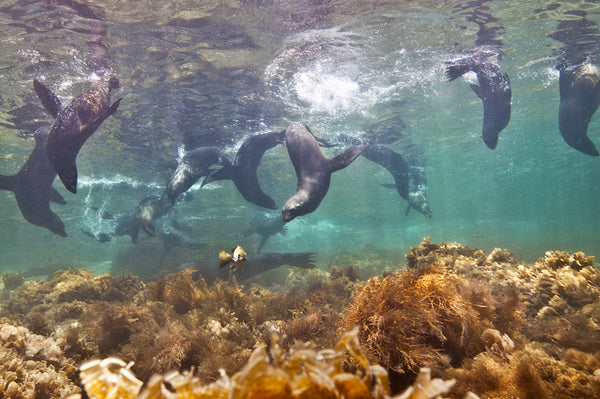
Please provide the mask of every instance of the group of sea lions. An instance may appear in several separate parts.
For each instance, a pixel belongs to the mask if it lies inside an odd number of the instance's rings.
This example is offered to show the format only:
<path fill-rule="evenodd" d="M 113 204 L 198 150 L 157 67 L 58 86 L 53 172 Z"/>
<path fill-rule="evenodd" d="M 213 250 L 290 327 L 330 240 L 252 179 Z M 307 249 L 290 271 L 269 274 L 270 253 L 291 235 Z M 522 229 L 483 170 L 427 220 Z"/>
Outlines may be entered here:
<path fill-rule="evenodd" d="M 51 186 L 57 174 L 67 190 L 76 193 L 77 178 L 76 157 L 82 146 L 106 118 L 116 112 L 121 99 L 110 105 L 110 91 L 119 86 L 119 81 L 113 74 L 104 79 L 94 82 L 89 88 L 66 107 L 62 106 L 57 96 L 38 80 L 34 80 L 34 88 L 45 110 L 56 119 L 52 125 L 39 128 L 34 134 L 36 144 L 28 159 L 16 175 L 8 176 L 0 176 L 0 189 L 13 191 L 22 214 L 27 221 L 35 225 L 43 227 L 62 237 L 67 236 L 63 223 L 59 216 L 52 212 L 49 205 L 50 201 L 64 205 L 67 201 Z"/>
<path fill-rule="evenodd" d="M 232 180 L 239 192 L 248 202 L 267 209 L 277 209 L 274 200 L 259 187 L 257 168 L 265 152 L 279 144 L 285 144 L 297 177 L 297 190 L 282 207 L 280 232 L 285 223 L 316 210 L 328 192 L 332 173 L 348 166 L 360 155 L 380 165 L 390 172 L 394 179 L 397 191 L 408 203 L 407 213 L 411 207 L 431 218 L 431 211 L 426 195 L 427 186 L 423 170 L 407 164 L 401 155 L 386 146 L 374 143 L 357 143 L 334 158 L 327 158 L 320 148 L 328 144 L 317 138 L 304 123 L 292 123 L 283 131 L 258 134 L 246 138 L 231 161 L 219 147 L 202 147 L 184 150 L 178 161 L 178 165 L 162 195 L 144 198 L 136 208 L 133 216 L 122 217 L 124 226 L 118 226 L 115 235 L 129 234 L 135 242 L 139 228 L 154 236 L 153 220 L 164 215 L 175 203 L 177 198 L 204 176 L 203 186 L 214 181 L 227 179 Z M 76 193 L 77 181 L 76 156 L 85 142 L 107 118 L 117 110 L 121 99 L 110 104 L 111 91 L 119 86 L 119 81 L 112 73 L 97 81 L 66 107 L 62 106 L 56 95 L 38 80 L 34 80 L 34 88 L 44 108 L 55 120 L 51 126 L 39 128 L 34 134 L 36 145 L 23 167 L 13 176 L 0 176 L 0 189 L 13 191 L 22 214 L 28 222 L 48 229 L 59 236 L 66 237 L 65 227 L 61 219 L 50 208 L 49 202 L 66 204 L 65 199 L 51 186 L 57 174 L 67 190 Z M 559 129 L 562 136 L 569 145 L 586 154 L 596 156 L 600 154 L 587 135 L 588 124 L 600 103 L 600 70 L 588 61 L 578 65 L 558 64 L 560 90 Z M 448 62 L 446 73 L 451 81 L 471 70 L 476 74 L 479 85 L 470 86 L 483 102 L 483 140 L 491 150 L 497 146 L 499 132 L 508 124 L 510 118 L 511 88 L 508 77 L 491 57 L 477 53 Z"/>

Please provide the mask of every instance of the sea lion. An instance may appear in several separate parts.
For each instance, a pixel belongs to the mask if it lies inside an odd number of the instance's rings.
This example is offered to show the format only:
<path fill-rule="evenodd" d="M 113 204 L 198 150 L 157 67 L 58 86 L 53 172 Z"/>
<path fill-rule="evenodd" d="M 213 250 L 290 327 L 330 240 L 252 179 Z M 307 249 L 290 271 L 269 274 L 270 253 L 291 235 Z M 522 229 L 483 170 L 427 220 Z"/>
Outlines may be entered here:
<path fill-rule="evenodd" d="M 306 125 L 302 123 L 292 123 L 285 132 L 285 140 L 288 153 L 297 175 L 297 192 L 287 200 L 282 210 L 282 217 L 285 222 L 289 222 L 295 218 L 312 212 L 317 208 L 327 193 L 330 183 L 332 173 L 346 167 L 355 160 L 367 146 L 365 144 L 353 146 L 331 160 L 325 157 L 315 137 Z"/>
<path fill-rule="evenodd" d="M 212 146 L 196 148 L 190 151 L 183 150 L 183 154 L 179 157 L 177 166 L 175 171 L 170 179 L 166 189 L 166 193 L 170 201 L 174 204 L 178 197 L 189 189 L 194 184 L 198 181 L 200 177 L 209 175 L 211 165 L 223 164 L 225 157 L 224 153 L 220 148 Z"/>
<path fill-rule="evenodd" d="M 560 102 L 559 109 L 559 130 L 564 140 L 572 147 L 588 155 L 595 156 L 599 155 L 597 148 L 587 135 L 588 124 L 600 104 L 600 70 L 589 62 L 569 68 L 562 64 L 556 67 L 559 71 Z"/>
<path fill-rule="evenodd" d="M 390 172 L 395 181 L 395 185 L 383 185 L 386 187 L 395 188 L 403 199 L 407 200 L 408 204 L 405 214 L 407 215 L 411 207 L 422 213 L 429 218 L 431 217 L 431 209 L 427 200 L 426 193 L 426 187 L 422 183 L 422 176 L 419 175 L 420 170 L 416 167 L 410 167 L 400 154 L 385 146 L 379 145 L 370 145 L 364 149 L 361 155 L 371 161 L 380 165 Z"/>
<path fill-rule="evenodd" d="M 282 219 L 280 214 L 274 213 L 258 212 L 253 218 L 250 223 L 250 227 L 240 234 L 241 238 L 255 234 L 259 235 L 261 239 L 256 251 L 258 253 L 260 252 L 270 237 L 279 233 L 285 236 L 286 232 L 285 227 L 286 223 Z"/>
<path fill-rule="evenodd" d="M 259 185 L 257 171 L 261 159 L 265 152 L 270 149 L 283 142 L 285 135 L 285 131 L 279 132 L 272 132 L 254 135 L 247 138 L 242 144 L 232 162 L 226 164 L 220 169 L 208 175 L 203 181 L 202 186 L 214 181 L 228 179 L 233 181 L 240 194 L 248 201 L 258 206 L 270 209 L 276 209 L 277 207 L 273 199 L 261 190 Z"/>
<path fill-rule="evenodd" d="M 49 201 L 64 205 L 66 203 L 62 196 L 52 187 L 56 174 L 48 159 L 46 151 L 50 127 L 46 126 L 34 131 L 35 146 L 27 160 L 16 175 L 8 176 L 0 176 L 0 189 L 13 191 L 20 210 L 23 216 L 29 223 L 49 229 L 53 233 L 63 237 L 67 236 L 63 222 L 58 215 L 51 211 Z"/>
<path fill-rule="evenodd" d="M 173 205 L 164 194 L 160 197 L 154 196 L 149 196 L 142 199 L 135 209 L 135 216 L 137 225 L 145 231 L 149 236 L 154 236 L 154 229 L 153 220 L 164 215 Z"/>
<path fill-rule="evenodd" d="M 511 87 L 508 75 L 502 71 L 500 67 L 488 57 L 474 55 L 462 58 L 448 63 L 446 74 L 450 82 L 463 75 L 467 72 L 472 71 L 476 73 L 479 85 L 471 84 L 471 88 L 483 102 L 483 122 L 482 137 L 487 146 L 491 149 L 495 149 L 497 144 L 499 134 L 507 125 L 510 119 L 511 109 Z"/>
<path fill-rule="evenodd" d="M 108 79 L 95 82 L 83 93 L 64 109 L 55 94 L 37 80 L 34 80 L 34 88 L 44 107 L 56 119 L 49 133 L 47 149 L 48 158 L 66 188 L 72 193 L 76 193 L 77 177 L 77 170 L 75 161 L 78 153 L 85 141 L 89 138 L 105 119 L 116 111 L 121 100 L 119 99 L 109 106 L 110 100 L 110 90 L 119 87 L 119 80 L 112 74 Z"/>

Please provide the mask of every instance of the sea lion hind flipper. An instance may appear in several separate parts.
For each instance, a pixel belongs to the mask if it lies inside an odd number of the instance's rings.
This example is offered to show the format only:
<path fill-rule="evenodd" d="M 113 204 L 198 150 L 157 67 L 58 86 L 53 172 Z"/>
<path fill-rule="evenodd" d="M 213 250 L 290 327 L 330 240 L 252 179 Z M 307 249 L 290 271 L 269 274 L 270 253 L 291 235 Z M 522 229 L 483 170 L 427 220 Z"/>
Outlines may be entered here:
<path fill-rule="evenodd" d="M 67 203 L 60 193 L 53 187 L 50 187 L 49 191 L 48 196 L 49 201 L 62 205 L 66 205 Z"/>
<path fill-rule="evenodd" d="M 16 185 L 15 178 L 17 178 L 13 175 L 9 176 L 4 175 L 0 175 L 0 190 L 3 190 L 14 191 L 15 185 Z"/>
<path fill-rule="evenodd" d="M 329 160 L 330 167 L 331 173 L 336 171 L 344 168 L 354 161 L 362 152 L 368 145 L 365 144 L 354 146 L 348 149 L 334 158 Z"/>
<path fill-rule="evenodd" d="M 34 79 L 34 88 L 38 97 L 46 111 L 52 116 L 56 118 L 58 114 L 61 110 L 62 106 L 58 97 L 43 84 L 36 79 Z"/>
<path fill-rule="evenodd" d="M 455 64 L 451 64 L 447 66 L 445 74 L 449 81 L 452 81 L 458 78 L 471 70 L 471 68 L 469 65 L 462 63 L 457 63 Z"/>

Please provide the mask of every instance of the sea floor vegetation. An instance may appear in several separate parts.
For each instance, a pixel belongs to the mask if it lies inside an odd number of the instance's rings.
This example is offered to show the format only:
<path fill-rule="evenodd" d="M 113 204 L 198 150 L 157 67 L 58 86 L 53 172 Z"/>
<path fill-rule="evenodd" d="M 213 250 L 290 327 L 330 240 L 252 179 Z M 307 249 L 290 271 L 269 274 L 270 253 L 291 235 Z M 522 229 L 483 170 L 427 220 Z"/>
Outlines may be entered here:
<path fill-rule="evenodd" d="M 433 398 L 600 398 L 600 276 L 591 258 L 581 253 L 550 251 L 531 265 L 520 262 L 508 251 L 496 249 L 489 254 L 454 243 L 433 243 L 427 239 L 406 254 L 406 265 L 362 279 L 371 266 L 363 259 L 355 263 L 348 254 L 336 258 L 328 273 L 309 273 L 305 282 L 298 275 L 283 287 L 239 284 L 234 277 L 208 284 L 192 269 L 181 270 L 147 282 L 133 276 L 95 275 L 85 268 L 57 272 L 47 281 L 25 281 L 17 274 L 4 274 L 0 279 L 0 396 L 7 398 L 64 398 L 74 395 L 104 397 L 94 391 L 131 398 L 211 397 L 312 398 L 358 397 Z M 132 394 L 118 393 L 126 386 L 112 383 L 116 380 L 124 382 Z M 430 392 L 420 390 L 423 386 L 437 387 Z"/>

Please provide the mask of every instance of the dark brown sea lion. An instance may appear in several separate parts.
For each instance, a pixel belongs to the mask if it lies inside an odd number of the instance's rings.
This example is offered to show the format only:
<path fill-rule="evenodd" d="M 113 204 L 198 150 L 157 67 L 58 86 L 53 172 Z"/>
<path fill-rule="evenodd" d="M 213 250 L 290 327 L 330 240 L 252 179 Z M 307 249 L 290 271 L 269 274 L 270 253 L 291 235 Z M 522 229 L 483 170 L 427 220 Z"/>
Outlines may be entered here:
<path fill-rule="evenodd" d="M 327 193 L 330 183 L 332 173 L 346 167 L 355 160 L 367 146 L 363 144 L 352 147 L 334 158 L 329 159 L 324 156 L 315 137 L 304 123 L 292 123 L 285 132 L 285 140 L 289 155 L 297 175 L 297 192 L 285 204 L 282 210 L 283 221 L 288 222 L 299 216 L 313 212 L 319 205 Z"/>
<path fill-rule="evenodd" d="M 490 58 L 475 54 L 477 55 L 469 56 L 448 63 L 446 74 L 449 80 L 452 81 L 470 71 L 476 73 L 479 85 L 471 84 L 471 88 L 481 100 L 483 104 L 483 120 L 482 137 L 486 145 L 491 149 L 495 149 L 497 145 L 499 133 L 506 127 L 509 122 L 511 113 L 511 87 L 508 75 Z"/>
<path fill-rule="evenodd" d="M 13 191 L 18 205 L 24 218 L 32 224 L 49 229 L 53 233 L 63 237 L 67 236 L 63 222 L 58 215 L 51 211 L 49 201 L 61 204 L 66 204 L 65 200 L 52 186 L 56 174 L 47 157 L 46 150 L 50 126 L 38 128 L 34 134 L 36 144 L 28 159 L 16 175 L 8 176 L 0 176 L 0 189 Z"/>
<path fill-rule="evenodd" d="M 566 142 L 572 147 L 588 155 L 595 156 L 599 155 L 597 148 L 587 135 L 588 126 L 600 103 L 600 70 L 589 62 L 568 68 L 565 64 L 557 67 L 560 74 L 559 81 L 560 91 L 559 124 L 560 133 Z"/>
<path fill-rule="evenodd" d="M 119 87 L 119 80 L 112 74 L 108 79 L 95 82 L 69 105 L 64 109 L 58 99 L 49 89 L 37 80 L 34 80 L 34 87 L 42 103 L 48 112 L 56 118 L 49 134 L 47 150 L 48 158 L 66 188 L 76 194 L 77 176 L 77 170 L 75 161 L 78 153 L 84 143 L 108 116 L 112 115 L 118 108 L 121 98 L 110 106 L 110 90 Z"/>
<path fill-rule="evenodd" d="M 220 169 L 208 175 L 203 181 L 202 186 L 213 181 L 229 179 L 233 181 L 240 194 L 249 202 L 264 208 L 271 209 L 276 209 L 277 207 L 273 199 L 262 191 L 258 182 L 257 171 L 261 159 L 265 152 L 270 149 L 283 142 L 285 131 L 280 131 L 253 135 L 246 139 L 239 149 L 234 159 L 231 163 L 225 165 Z"/>

